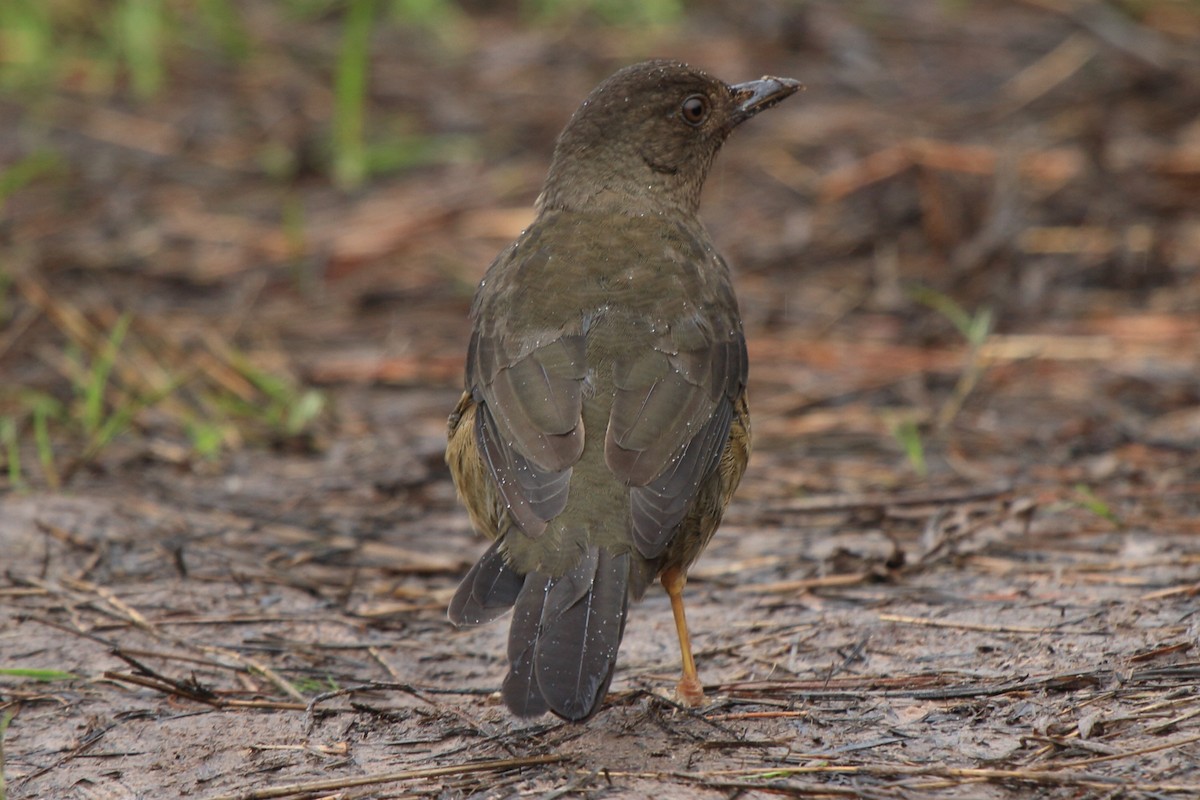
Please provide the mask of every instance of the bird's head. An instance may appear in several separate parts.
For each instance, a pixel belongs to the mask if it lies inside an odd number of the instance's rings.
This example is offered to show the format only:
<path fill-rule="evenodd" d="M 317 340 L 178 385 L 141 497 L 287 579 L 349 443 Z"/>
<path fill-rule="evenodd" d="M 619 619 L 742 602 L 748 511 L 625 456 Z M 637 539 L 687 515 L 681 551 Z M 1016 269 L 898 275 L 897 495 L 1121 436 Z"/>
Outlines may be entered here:
<path fill-rule="evenodd" d="M 735 126 L 797 92 L 802 86 L 792 79 L 768 77 L 731 86 L 701 71 L 674 61 L 650 61 L 624 68 L 600 84 L 573 115 L 557 142 L 551 168 L 538 203 L 539 209 L 613 210 L 632 214 L 678 210 L 694 212 L 698 205 L 700 192 L 713 158 Z"/>

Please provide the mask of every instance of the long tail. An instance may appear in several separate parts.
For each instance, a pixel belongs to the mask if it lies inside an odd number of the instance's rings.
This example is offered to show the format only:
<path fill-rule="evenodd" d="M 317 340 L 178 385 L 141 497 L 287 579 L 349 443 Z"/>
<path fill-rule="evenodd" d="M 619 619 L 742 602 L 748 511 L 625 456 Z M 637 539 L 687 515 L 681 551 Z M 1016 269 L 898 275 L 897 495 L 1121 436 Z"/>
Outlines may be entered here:
<path fill-rule="evenodd" d="M 501 693 L 509 709 L 518 716 L 531 717 L 550 711 L 568 720 L 584 720 L 597 711 L 611 681 L 625 624 L 630 574 L 628 553 L 615 556 L 599 546 L 587 548 L 574 568 L 557 578 L 534 572 L 521 576 L 506 563 L 497 543 L 493 544 L 462 582 L 450 606 L 450 620 L 461 625 L 479 624 L 499 617 L 510 605 L 514 607 L 508 642 L 509 671 Z"/>

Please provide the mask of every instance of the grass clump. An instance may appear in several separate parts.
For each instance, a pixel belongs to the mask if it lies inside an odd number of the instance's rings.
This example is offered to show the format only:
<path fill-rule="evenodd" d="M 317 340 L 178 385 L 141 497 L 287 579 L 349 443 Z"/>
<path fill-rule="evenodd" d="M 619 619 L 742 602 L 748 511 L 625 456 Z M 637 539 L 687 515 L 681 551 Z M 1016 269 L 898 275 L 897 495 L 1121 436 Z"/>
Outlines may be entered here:
<path fill-rule="evenodd" d="M 178 334 L 127 314 L 86 315 L 66 302 L 52 297 L 34 281 L 20 278 L 16 285 L 26 300 L 53 323 L 61 337 L 60 346 L 40 348 L 39 355 L 59 376 L 53 385 L 39 387 L 0 385 L 0 472 L 13 487 L 42 485 L 55 489 L 68 483 L 81 467 L 95 464 L 132 430 L 143 440 L 177 442 L 181 459 L 214 459 L 249 442 L 310 446 L 327 404 L 324 394 L 307 387 L 281 369 L 263 367 L 256 358 L 207 331 L 201 344 L 184 344 Z"/>

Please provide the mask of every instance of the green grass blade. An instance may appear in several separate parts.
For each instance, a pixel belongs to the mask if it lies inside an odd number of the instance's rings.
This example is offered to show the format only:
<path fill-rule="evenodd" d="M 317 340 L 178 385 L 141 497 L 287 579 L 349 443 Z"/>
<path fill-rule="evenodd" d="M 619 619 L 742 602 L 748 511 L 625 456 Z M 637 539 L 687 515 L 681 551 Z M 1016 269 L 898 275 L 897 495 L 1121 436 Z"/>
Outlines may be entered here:
<path fill-rule="evenodd" d="M 924 445 L 918 424 L 911 420 L 904 420 L 895 425 L 893 429 L 893 435 L 903 448 L 910 463 L 916 473 L 923 478 L 927 476 L 928 472 Z"/>
<path fill-rule="evenodd" d="M 0 418 L 0 440 L 5 446 L 7 465 L 8 479 L 11 486 L 15 488 L 23 485 L 23 481 L 18 436 L 18 427 L 16 419 L 10 416 Z"/>
<path fill-rule="evenodd" d="M 970 339 L 972 323 L 971 317 L 957 302 L 947 295 L 925 286 L 913 286 L 908 291 L 909 295 L 918 302 L 940 313 L 950 321 L 965 338 Z"/>
<path fill-rule="evenodd" d="M 60 484 L 59 474 L 55 465 L 53 445 L 49 433 L 49 417 L 56 415 L 55 405 L 43 402 L 35 405 L 33 411 L 34 436 L 38 458 L 48 485 L 52 488 L 58 488 Z"/>
<path fill-rule="evenodd" d="M 165 33 L 163 0 L 124 0 L 115 11 L 117 34 L 121 52 L 129 72 L 134 90 L 141 97 L 153 96 L 162 85 L 164 71 L 161 57 Z"/>
<path fill-rule="evenodd" d="M 1073 487 L 1076 493 L 1078 505 L 1099 517 L 1119 526 L 1122 522 L 1118 514 L 1086 484 L 1078 483 Z"/>
<path fill-rule="evenodd" d="M 978 310 L 968 323 L 967 338 L 972 347 L 980 347 L 991 334 L 993 325 L 993 314 L 991 308 L 985 307 Z"/>
<path fill-rule="evenodd" d="M 32 86 L 42 83 L 51 73 L 55 64 L 54 28 L 48 3 L 31 0 L 17 1 L 0 2 L 0 47 L 5 55 L 0 60 L 0 85 L 5 87 Z"/>
<path fill-rule="evenodd" d="M 333 127 L 334 177 L 338 184 L 345 188 L 352 188 L 361 184 L 367 173 L 367 157 L 365 141 L 365 104 L 368 74 L 369 41 L 372 25 L 375 20 L 378 0 L 349 0 L 338 59 L 335 84 L 335 105 Z"/>
<path fill-rule="evenodd" d="M 85 462 L 92 459 L 108 444 L 132 424 L 133 418 L 142 411 L 157 404 L 175 392 L 187 379 L 183 377 L 177 377 L 150 396 L 131 396 L 118 408 L 91 434 L 89 443 L 82 457 Z"/>
<path fill-rule="evenodd" d="M 85 433 L 89 436 L 93 436 L 100 430 L 103 419 L 105 392 L 122 343 L 132 318 L 129 313 L 122 315 L 114 326 L 102 352 L 93 365 L 86 384 L 83 388 L 84 407 L 82 419 Z"/>
<path fill-rule="evenodd" d="M 78 680 L 80 676 L 70 672 L 60 670 L 48 669 L 8 668 L 0 668 L 0 677 L 25 678 L 40 681 Z"/>
<path fill-rule="evenodd" d="M 289 435 L 294 436 L 303 432 L 318 418 L 325 408 L 326 404 L 325 396 L 321 392 L 314 390 L 309 390 L 301 393 L 288 408 L 285 426 L 285 432 Z"/>

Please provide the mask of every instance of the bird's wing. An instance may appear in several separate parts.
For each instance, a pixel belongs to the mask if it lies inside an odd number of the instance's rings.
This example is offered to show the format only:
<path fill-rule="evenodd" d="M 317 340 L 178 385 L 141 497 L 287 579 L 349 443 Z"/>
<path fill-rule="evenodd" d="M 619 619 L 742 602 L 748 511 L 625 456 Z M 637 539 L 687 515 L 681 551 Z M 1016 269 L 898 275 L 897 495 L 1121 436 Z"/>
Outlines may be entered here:
<path fill-rule="evenodd" d="M 514 522 L 527 534 L 538 537 L 566 505 L 571 469 L 582 453 L 584 441 L 581 417 L 583 380 L 587 372 L 584 336 L 575 334 L 540 337 L 519 337 L 511 344 L 497 335 L 476 330 L 468 356 L 467 381 L 478 407 L 476 418 L 476 437 Z"/>
<path fill-rule="evenodd" d="M 618 362 L 614 368 L 615 394 L 605 441 L 605 457 L 610 470 L 631 487 L 631 508 L 634 545 L 645 558 L 660 556 L 695 498 L 703 480 L 715 469 L 728 439 L 735 399 L 743 392 L 748 372 L 745 339 L 735 317 L 714 322 L 694 313 L 674 321 L 651 348 Z"/>

